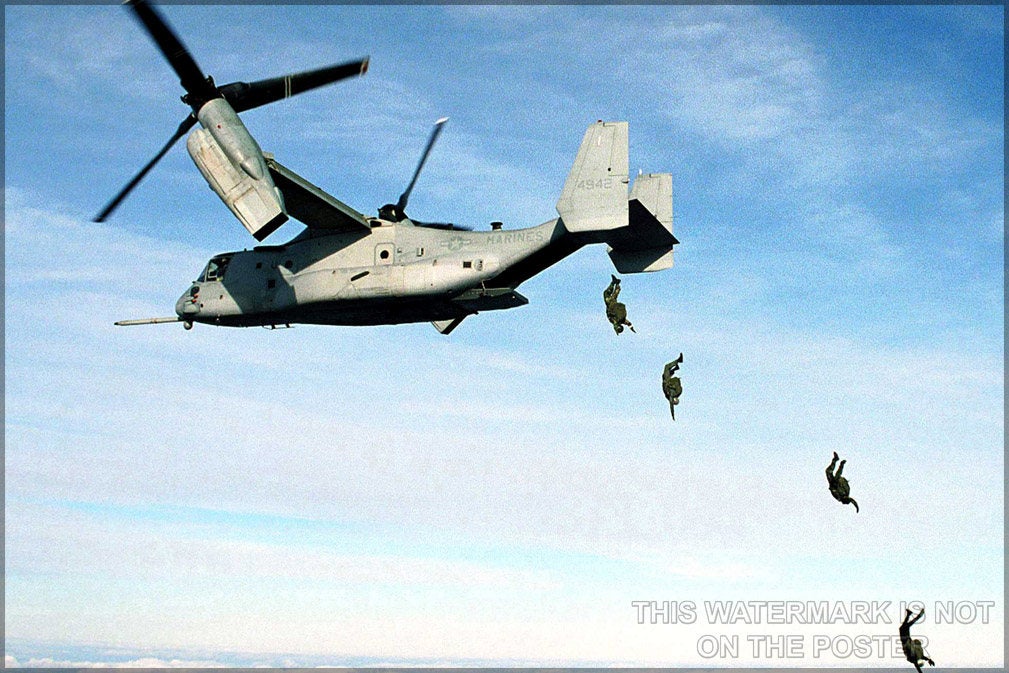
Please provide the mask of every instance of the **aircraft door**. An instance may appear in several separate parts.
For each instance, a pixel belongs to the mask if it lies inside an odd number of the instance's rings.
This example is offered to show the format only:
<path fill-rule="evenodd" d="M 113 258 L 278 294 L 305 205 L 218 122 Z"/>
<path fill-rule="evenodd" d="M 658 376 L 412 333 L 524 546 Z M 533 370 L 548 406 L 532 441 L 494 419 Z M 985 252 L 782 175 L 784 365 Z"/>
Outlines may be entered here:
<path fill-rule="evenodd" d="M 394 262 L 394 249 L 395 247 L 393 243 L 381 243 L 376 246 L 375 251 L 375 266 L 390 265 Z"/>

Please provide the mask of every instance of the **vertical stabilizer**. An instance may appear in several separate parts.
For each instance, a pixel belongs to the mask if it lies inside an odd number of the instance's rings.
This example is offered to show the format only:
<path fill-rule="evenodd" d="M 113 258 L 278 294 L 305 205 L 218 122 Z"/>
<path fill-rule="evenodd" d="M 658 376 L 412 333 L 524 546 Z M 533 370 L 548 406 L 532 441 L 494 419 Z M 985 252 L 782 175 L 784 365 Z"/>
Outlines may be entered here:
<path fill-rule="evenodd" d="M 586 132 L 574 163 L 556 207 L 566 229 L 570 232 L 603 231 L 627 226 L 628 216 L 627 186 L 628 182 L 628 126 L 626 122 L 599 122 L 590 126 Z"/>
<path fill-rule="evenodd" d="M 629 200 L 628 225 L 626 229 L 614 232 L 607 239 L 610 246 L 609 254 L 616 269 L 621 273 L 634 273 L 656 271 L 670 268 L 673 263 L 673 248 L 678 242 L 672 232 L 673 224 L 672 176 L 668 174 L 648 174 L 638 176 L 634 183 Z"/>

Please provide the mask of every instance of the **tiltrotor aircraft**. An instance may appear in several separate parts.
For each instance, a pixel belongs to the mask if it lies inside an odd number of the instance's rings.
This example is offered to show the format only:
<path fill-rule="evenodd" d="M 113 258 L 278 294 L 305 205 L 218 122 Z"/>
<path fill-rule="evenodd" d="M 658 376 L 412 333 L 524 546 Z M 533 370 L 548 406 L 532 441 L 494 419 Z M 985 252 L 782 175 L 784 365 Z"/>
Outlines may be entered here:
<path fill-rule="evenodd" d="M 670 269 L 673 261 L 672 184 L 671 174 L 638 175 L 629 193 L 627 122 L 593 123 L 587 130 L 556 207 L 559 217 L 531 228 L 506 230 L 496 221 L 489 231 L 477 232 L 453 225 L 412 221 L 405 213 L 408 198 L 445 120 L 438 120 L 408 187 L 395 204 L 383 205 L 375 218 L 352 209 L 262 151 L 236 113 L 367 70 L 367 60 L 271 80 L 214 86 L 154 9 L 140 1 L 131 5 L 178 75 L 187 93 L 182 100 L 194 109 L 160 152 L 95 219 L 104 219 L 178 139 L 199 121 L 203 128 L 192 131 L 187 142 L 188 151 L 207 182 L 252 235 L 260 242 L 291 217 L 307 226 L 290 242 L 215 255 L 176 303 L 176 317 L 119 321 L 118 326 L 182 321 L 187 330 L 196 322 L 224 326 L 289 326 L 296 323 L 335 325 L 379 325 L 431 321 L 440 333 L 448 334 L 466 317 L 484 311 L 512 308 L 529 303 L 515 288 L 528 279 L 589 243 L 607 243 L 611 260 L 620 274 Z"/>

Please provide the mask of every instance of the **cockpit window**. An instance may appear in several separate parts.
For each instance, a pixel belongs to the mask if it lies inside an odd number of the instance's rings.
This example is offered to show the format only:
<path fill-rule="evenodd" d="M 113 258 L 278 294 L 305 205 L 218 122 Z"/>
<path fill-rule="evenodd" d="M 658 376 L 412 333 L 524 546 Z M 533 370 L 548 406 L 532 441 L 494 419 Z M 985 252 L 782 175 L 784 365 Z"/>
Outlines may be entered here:
<path fill-rule="evenodd" d="M 209 262 L 203 273 L 198 280 L 201 282 L 220 281 L 224 279 L 225 272 L 231 259 L 231 255 L 223 255 L 212 258 Z"/>

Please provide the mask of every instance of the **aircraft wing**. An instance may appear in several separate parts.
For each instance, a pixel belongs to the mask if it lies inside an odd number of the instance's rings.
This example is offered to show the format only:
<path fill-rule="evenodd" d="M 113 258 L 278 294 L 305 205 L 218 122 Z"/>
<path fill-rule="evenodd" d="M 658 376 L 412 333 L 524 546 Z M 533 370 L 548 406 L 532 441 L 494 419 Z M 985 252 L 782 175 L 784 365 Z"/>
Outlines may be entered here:
<path fill-rule="evenodd" d="M 288 214 L 303 223 L 309 228 L 362 233 L 370 232 L 371 227 L 366 217 L 340 201 L 281 164 L 270 154 L 264 152 L 264 157 L 275 184 L 283 194 L 285 207 Z"/>

